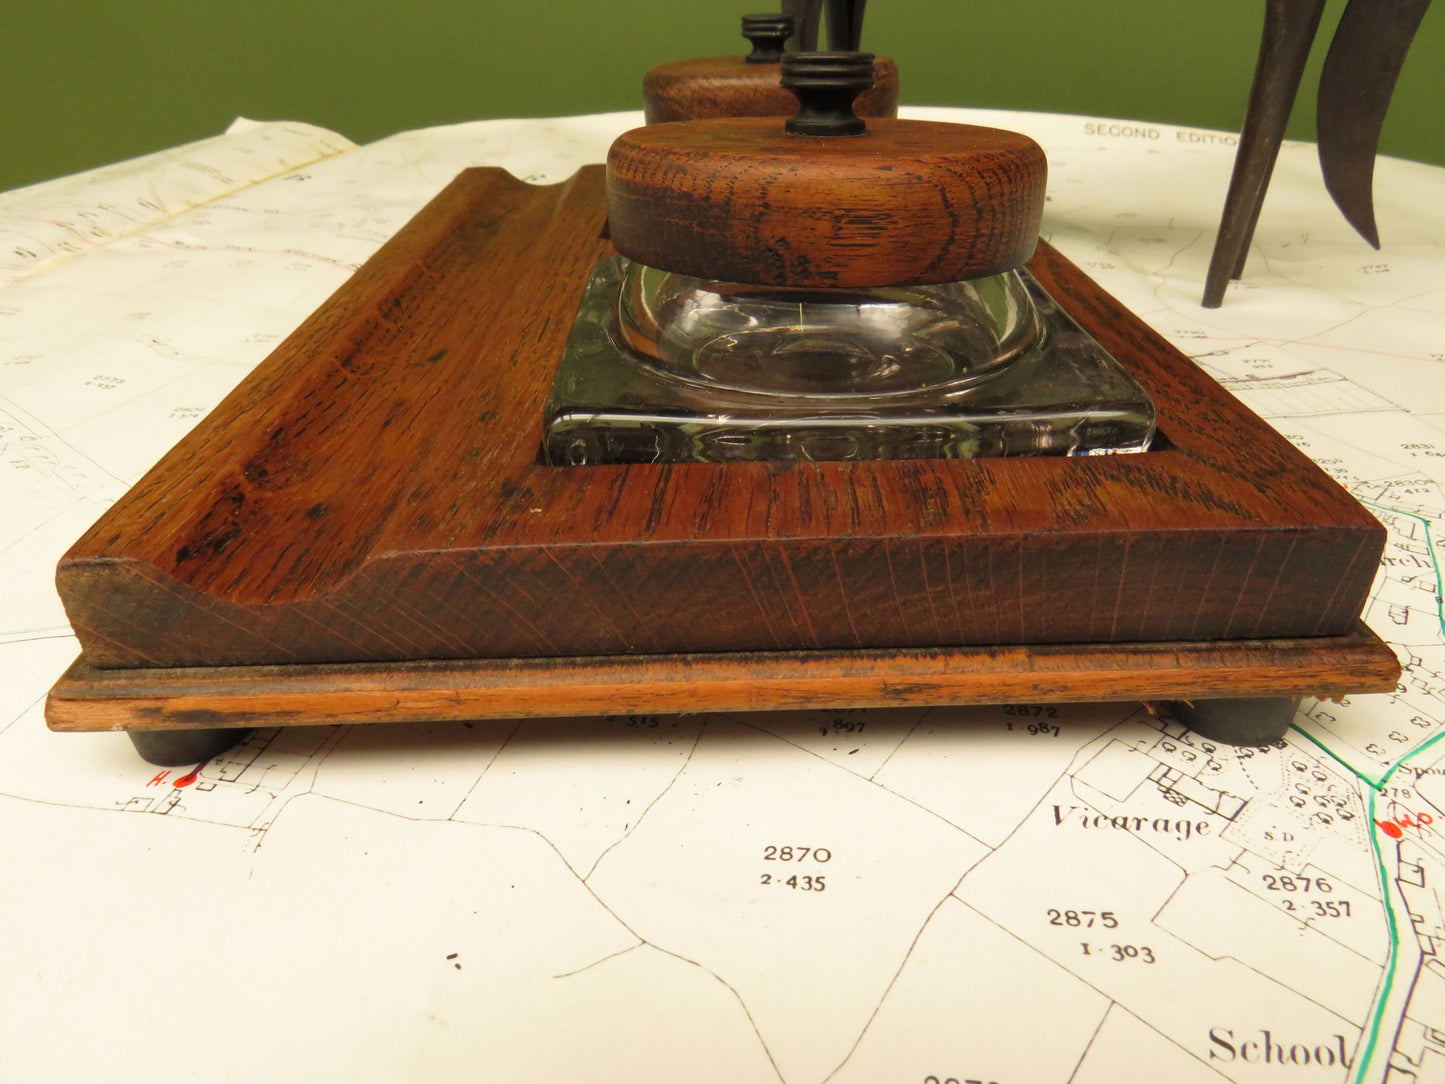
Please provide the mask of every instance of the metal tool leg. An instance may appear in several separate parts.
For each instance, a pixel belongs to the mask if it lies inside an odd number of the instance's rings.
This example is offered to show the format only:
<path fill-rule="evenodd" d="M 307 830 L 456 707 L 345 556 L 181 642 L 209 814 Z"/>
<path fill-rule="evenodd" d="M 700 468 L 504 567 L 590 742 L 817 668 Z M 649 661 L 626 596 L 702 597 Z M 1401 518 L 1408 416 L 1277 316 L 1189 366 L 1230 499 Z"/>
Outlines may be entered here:
<path fill-rule="evenodd" d="M 782 13 L 794 17 L 795 33 L 789 40 L 787 47 L 788 51 L 810 52 L 817 50 L 818 30 L 822 8 L 822 0 L 782 0 Z"/>
<path fill-rule="evenodd" d="M 827 0 L 827 33 L 829 49 L 833 51 L 858 51 L 860 47 L 862 25 L 866 0 Z"/>
<path fill-rule="evenodd" d="M 1324 0 L 1268 0 L 1261 48 L 1225 208 L 1207 276 L 1203 300 L 1204 308 L 1216 308 L 1221 304 L 1228 282 L 1241 274 L 1292 107 L 1324 7 Z"/>
<path fill-rule="evenodd" d="M 1390 100 L 1408 50 L 1431 0 L 1349 0 L 1323 65 L 1318 100 L 1319 155 L 1326 187 L 1346 219 L 1374 249 L 1380 247 L 1373 203 L 1373 173 L 1378 143 Z"/>

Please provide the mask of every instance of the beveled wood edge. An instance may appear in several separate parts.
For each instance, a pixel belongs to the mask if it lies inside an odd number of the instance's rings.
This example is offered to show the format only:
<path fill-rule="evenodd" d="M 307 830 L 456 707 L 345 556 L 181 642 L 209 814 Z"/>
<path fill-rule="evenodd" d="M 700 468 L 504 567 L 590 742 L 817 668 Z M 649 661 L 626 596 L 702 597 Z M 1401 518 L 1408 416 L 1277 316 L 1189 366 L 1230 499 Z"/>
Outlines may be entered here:
<path fill-rule="evenodd" d="M 55 731 L 180 730 L 226 727 L 388 723 L 625 714 L 987 704 L 1012 701 L 1051 702 L 1186 700 L 1260 696 L 1323 697 L 1394 690 L 1401 670 L 1394 651 L 1361 622 L 1348 636 L 1301 639 L 724 654 L 99 670 L 77 659 L 51 690 L 44 710 L 49 727 Z"/>

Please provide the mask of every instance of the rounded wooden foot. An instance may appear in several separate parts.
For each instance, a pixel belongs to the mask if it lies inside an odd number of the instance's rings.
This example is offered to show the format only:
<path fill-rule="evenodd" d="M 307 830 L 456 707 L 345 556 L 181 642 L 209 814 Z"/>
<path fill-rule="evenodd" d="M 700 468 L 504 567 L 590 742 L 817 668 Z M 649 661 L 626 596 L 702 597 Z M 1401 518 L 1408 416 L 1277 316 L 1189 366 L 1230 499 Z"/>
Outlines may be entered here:
<path fill-rule="evenodd" d="M 1263 746 L 1279 740 L 1290 726 L 1300 703 L 1299 698 L 1281 697 L 1248 697 L 1166 702 L 1166 706 L 1176 719 L 1204 738 L 1225 744 L 1240 746 Z"/>
<path fill-rule="evenodd" d="M 250 732 L 250 728 L 217 728 L 213 729 L 155 731 L 130 730 L 128 734 L 138 755 L 147 762 L 158 766 L 171 767 L 207 760 L 239 743 Z"/>

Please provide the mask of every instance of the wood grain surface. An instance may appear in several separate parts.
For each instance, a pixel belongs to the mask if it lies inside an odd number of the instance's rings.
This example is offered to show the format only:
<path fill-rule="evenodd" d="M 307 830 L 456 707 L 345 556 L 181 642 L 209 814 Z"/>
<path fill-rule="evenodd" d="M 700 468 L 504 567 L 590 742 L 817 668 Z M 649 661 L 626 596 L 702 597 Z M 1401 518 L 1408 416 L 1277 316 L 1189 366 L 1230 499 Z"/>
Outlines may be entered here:
<path fill-rule="evenodd" d="M 737 118 L 645 127 L 624 133 L 612 144 L 607 163 L 611 237 L 620 254 L 664 270 L 729 281 L 810 287 L 860 287 L 953 282 L 1021 267 L 1035 250 L 1044 203 L 1047 168 L 1043 151 L 1028 136 L 989 128 L 913 120 L 872 120 L 865 134 L 854 136 L 789 135 L 775 118 Z"/>
<path fill-rule="evenodd" d="M 794 94 L 779 85 L 781 64 L 748 64 L 742 55 L 688 60 L 657 66 L 647 72 L 643 81 L 644 115 L 647 124 L 721 117 L 786 117 L 794 114 L 799 104 Z M 899 91 L 899 74 L 895 62 L 887 57 L 874 57 L 874 86 L 855 99 L 854 110 L 861 117 L 896 117 Z"/>
<path fill-rule="evenodd" d="M 1385 531 L 1328 476 L 1044 244 L 1030 266 L 1039 278 L 1153 394 L 1168 448 L 1138 455 L 961 461 L 560 467 L 538 465 L 542 407 L 590 265 L 606 251 L 602 168 L 589 166 L 563 185 L 532 188 L 496 169 L 465 172 L 289 338 L 75 544 L 59 566 L 57 586 L 92 667 L 188 666 L 1243 639 L 1345 635 L 1355 626 L 1378 564 Z"/>
<path fill-rule="evenodd" d="M 126 729 L 169 730 L 222 727 L 411 722 L 580 715 L 932 705 L 1201 699 L 1250 696 L 1328 697 L 1393 690 L 1400 671 L 1394 653 L 1361 624 L 1346 636 L 1299 640 L 834 652 L 757 653 L 556 659 L 117 670 L 95 670 L 80 659 L 50 693 L 45 712 L 51 729 L 65 731 Z"/>

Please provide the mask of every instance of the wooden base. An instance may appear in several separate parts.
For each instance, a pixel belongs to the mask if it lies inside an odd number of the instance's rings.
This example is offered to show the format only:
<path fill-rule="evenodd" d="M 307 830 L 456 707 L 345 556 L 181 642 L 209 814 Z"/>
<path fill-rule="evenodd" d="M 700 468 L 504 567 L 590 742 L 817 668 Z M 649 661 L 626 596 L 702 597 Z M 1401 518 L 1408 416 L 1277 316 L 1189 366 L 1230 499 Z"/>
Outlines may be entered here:
<path fill-rule="evenodd" d="M 249 727 L 611 714 L 1099 700 L 1194 701 L 1322 696 L 1393 690 L 1400 668 L 1391 650 L 1358 622 L 1383 547 L 1384 529 L 1324 473 L 1045 244 L 1030 265 L 1036 278 L 1155 398 L 1163 439 L 1147 454 L 1063 458 L 555 468 L 537 462 L 542 408 L 589 269 L 610 248 L 601 170 L 591 166 L 563 185 L 534 189 L 496 170 L 467 171 L 360 271 L 74 546 L 61 564 L 56 582 L 85 654 L 51 691 L 46 716 L 53 730 L 130 730 L 156 736 L 166 757 L 190 755 L 165 733 Z"/>
<path fill-rule="evenodd" d="M 1347 636 L 1301 639 L 934 649 L 777 652 L 226 667 L 147 668 L 99 670 L 78 659 L 52 690 L 45 709 L 50 728 L 61 731 L 168 730 L 626 714 L 1026 702 L 1151 701 L 1257 697 L 1337 697 L 1350 693 L 1392 691 L 1400 668 L 1391 649 L 1361 623 Z"/>
<path fill-rule="evenodd" d="M 1040 283 L 1152 395 L 1163 437 L 1147 454 L 1079 457 L 551 467 L 537 462 L 544 405 L 589 271 L 610 246 L 602 168 L 589 166 L 561 185 L 534 188 L 493 169 L 469 170 L 430 204 L 83 536 L 61 562 L 56 583 L 87 661 L 98 668 L 275 667 L 455 659 L 537 659 L 542 669 L 595 666 L 545 660 L 623 656 L 809 658 L 949 657 L 962 646 L 992 653 L 995 645 L 1231 641 L 1347 636 L 1358 619 L 1379 565 L 1385 530 L 1331 478 L 1044 243 L 1029 266 Z M 587 710 L 624 710 L 601 695 Z M 1132 687 L 1087 696 L 1149 693 Z"/>

